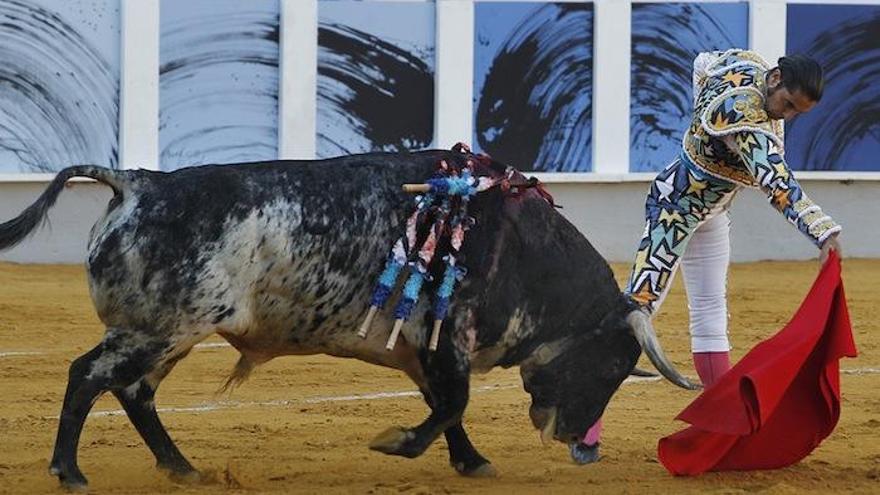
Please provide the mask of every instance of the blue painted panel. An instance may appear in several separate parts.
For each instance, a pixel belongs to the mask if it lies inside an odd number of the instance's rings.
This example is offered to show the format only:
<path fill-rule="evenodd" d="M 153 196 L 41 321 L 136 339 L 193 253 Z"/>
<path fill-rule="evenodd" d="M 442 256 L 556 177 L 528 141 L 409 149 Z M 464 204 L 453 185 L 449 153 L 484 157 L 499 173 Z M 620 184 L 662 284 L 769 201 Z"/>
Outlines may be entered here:
<path fill-rule="evenodd" d="M 680 152 L 682 136 L 691 121 L 693 109 L 692 71 L 694 59 L 700 52 L 748 47 L 748 3 L 639 3 L 632 6 L 632 30 L 630 170 L 634 172 L 660 171 Z"/>
<path fill-rule="evenodd" d="M 358 152 L 414 150 L 430 147 L 433 141 L 434 93 L 435 4 L 426 2 L 360 2 L 346 0 L 319 2 L 319 39 L 317 105 L 317 155 L 323 158 Z"/>
<path fill-rule="evenodd" d="M 475 43 L 474 80 L 475 112 L 473 149 L 488 153 L 496 159 L 523 170 L 544 171 L 590 171 L 592 159 L 592 96 L 593 34 L 593 3 L 493 2 L 477 2 L 475 9 Z"/>
<path fill-rule="evenodd" d="M 0 0 L 0 172 L 54 172 L 72 164 L 91 163 L 116 168 L 118 163 L 119 76 L 120 72 L 119 0 Z"/>
<path fill-rule="evenodd" d="M 160 112 L 159 119 L 160 169 L 170 170 L 189 165 L 267 160 L 277 159 L 278 137 L 278 47 L 279 0 L 250 0 L 246 2 L 235 0 L 162 0 L 160 7 Z"/>
<path fill-rule="evenodd" d="M 799 170 L 825 170 L 880 171 L 880 70 L 880 5 L 812 5 L 792 4 L 788 6 L 787 33 L 787 53 L 801 53 L 815 58 L 823 67 L 825 74 L 825 89 L 820 103 L 809 112 L 799 116 L 786 126 L 786 160 L 791 168 Z"/>

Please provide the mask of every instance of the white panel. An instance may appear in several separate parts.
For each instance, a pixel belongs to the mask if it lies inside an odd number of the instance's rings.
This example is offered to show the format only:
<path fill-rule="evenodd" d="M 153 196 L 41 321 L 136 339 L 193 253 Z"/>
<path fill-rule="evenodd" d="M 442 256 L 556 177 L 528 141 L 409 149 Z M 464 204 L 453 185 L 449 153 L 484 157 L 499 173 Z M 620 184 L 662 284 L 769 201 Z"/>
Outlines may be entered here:
<path fill-rule="evenodd" d="M 120 168 L 137 168 L 158 169 L 159 59 L 159 0 L 121 0 L 121 77 L 120 86 L 119 159 Z"/>
<path fill-rule="evenodd" d="M 629 169 L 630 125 L 629 121 L 630 105 L 631 16 L 631 0 L 596 0 L 594 20 L 593 119 L 593 171 L 599 173 L 626 173 Z"/>
<path fill-rule="evenodd" d="M 459 142 L 470 144 L 473 134 L 474 18 L 474 5 L 472 0 L 438 0 L 436 6 L 436 59 L 435 82 L 435 128 L 434 143 L 437 148 L 448 148 Z"/>
<path fill-rule="evenodd" d="M 775 66 L 778 59 L 786 54 L 786 14 L 787 10 L 785 0 L 751 0 L 749 12 L 749 28 L 750 48 L 763 56 L 771 66 Z"/>
<path fill-rule="evenodd" d="M 280 38 L 279 141 L 279 159 L 314 159 L 316 154 L 317 55 L 318 51 L 318 0 L 281 0 Z"/>

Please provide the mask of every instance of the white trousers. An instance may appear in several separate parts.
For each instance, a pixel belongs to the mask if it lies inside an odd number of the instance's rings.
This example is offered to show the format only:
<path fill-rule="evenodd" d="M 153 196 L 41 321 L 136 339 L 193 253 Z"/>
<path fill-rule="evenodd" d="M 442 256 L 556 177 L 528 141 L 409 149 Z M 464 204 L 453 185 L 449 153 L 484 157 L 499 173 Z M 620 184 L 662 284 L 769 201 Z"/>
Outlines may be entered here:
<path fill-rule="evenodd" d="M 681 264 L 688 300 L 692 352 L 725 352 L 730 350 L 728 335 L 728 313 L 726 293 L 728 269 L 730 258 L 730 220 L 727 211 L 723 211 L 703 223 L 695 230 L 686 248 Z"/>

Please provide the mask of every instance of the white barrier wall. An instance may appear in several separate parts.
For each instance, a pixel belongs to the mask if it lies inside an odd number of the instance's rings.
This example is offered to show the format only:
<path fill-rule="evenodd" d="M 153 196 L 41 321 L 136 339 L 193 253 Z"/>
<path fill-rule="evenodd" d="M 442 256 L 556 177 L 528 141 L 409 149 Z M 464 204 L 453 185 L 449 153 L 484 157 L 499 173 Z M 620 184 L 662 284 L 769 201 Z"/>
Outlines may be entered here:
<path fill-rule="evenodd" d="M 561 213 L 576 225 L 609 261 L 629 262 L 634 253 L 635 245 L 643 230 L 643 205 L 648 182 L 644 180 L 621 182 L 574 182 L 549 184 L 548 189 L 563 207 Z M 108 188 L 91 182 L 71 182 L 49 214 L 49 224 L 18 247 L 0 253 L 0 260 L 24 263 L 83 263 L 86 255 L 86 246 L 89 230 L 105 209 L 111 194 Z M 747 190 L 740 193 L 732 209 L 732 256 L 734 261 L 809 259 L 816 256 L 816 250 L 809 241 L 777 213 L 757 191 Z M 844 227 L 842 240 L 846 256 L 880 258 L 880 217 L 876 201 L 880 194 L 880 176 L 872 180 L 850 181 L 826 180 L 806 180 L 802 182 L 809 194 Z M 0 220 L 4 221 L 17 215 L 37 198 L 46 186 L 45 182 L 0 182 Z"/>

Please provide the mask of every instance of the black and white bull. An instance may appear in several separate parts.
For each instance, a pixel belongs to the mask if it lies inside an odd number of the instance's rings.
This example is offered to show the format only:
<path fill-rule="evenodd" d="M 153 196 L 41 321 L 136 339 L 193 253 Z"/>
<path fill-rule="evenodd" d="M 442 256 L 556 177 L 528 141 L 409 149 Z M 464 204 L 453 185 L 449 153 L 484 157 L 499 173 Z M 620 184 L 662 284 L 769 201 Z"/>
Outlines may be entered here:
<path fill-rule="evenodd" d="M 182 479 L 198 479 L 198 474 L 166 433 L 153 404 L 159 383 L 198 342 L 217 332 L 242 354 L 229 380 L 243 380 L 254 366 L 281 355 L 322 353 L 355 358 L 404 371 L 420 387 L 431 412 L 416 428 L 392 428 L 376 437 L 371 449 L 412 458 L 421 454 L 442 433 L 446 434 L 452 466 L 464 475 L 492 475 L 493 467 L 471 444 L 460 422 L 469 398 L 469 373 L 519 365 L 525 388 L 532 398 L 530 418 L 543 435 L 574 443 L 602 413 L 611 396 L 633 368 L 643 347 L 662 374 L 682 387 L 693 386 L 666 362 L 648 319 L 621 294 L 608 265 L 581 234 L 533 189 L 513 196 L 495 188 L 473 198 L 468 213 L 476 219 L 457 258 L 469 271 L 456 293 L 436 351 L 429 351 L 426 342 L 433 323 L 427 296 L 422 298 L 393 352 L 384 349 L 393 320 L 388 310 L 378 315 L 366 340 L 356 334 L 368 308 L 371 292 L 393 242 L 401 235 L 413 201 L 400 187 L 429 177 L 440 160 L 460 164 L 465 155 L 448 151 L 428 151 L 409 154 L 367 154 L 320 161 L 284 161 L 186 168 L 171 173 L 78 166 L 61 170 L 40 198 L 17 218 L 0 225 L 0 250 L 17 244 L 40 224 L 70 177 L 90 177 L 111 187 L 115 194 L 89 236 L 87 269 L 91 295 L 106 332 L 100 344 L 72 362 L 50 469 L 66 487 L 85 487 L 87 482 L 77 465 L 77 445 L 84 422 L 94 401 L 105 391 L 113 392 L 163 469 Z"/>

